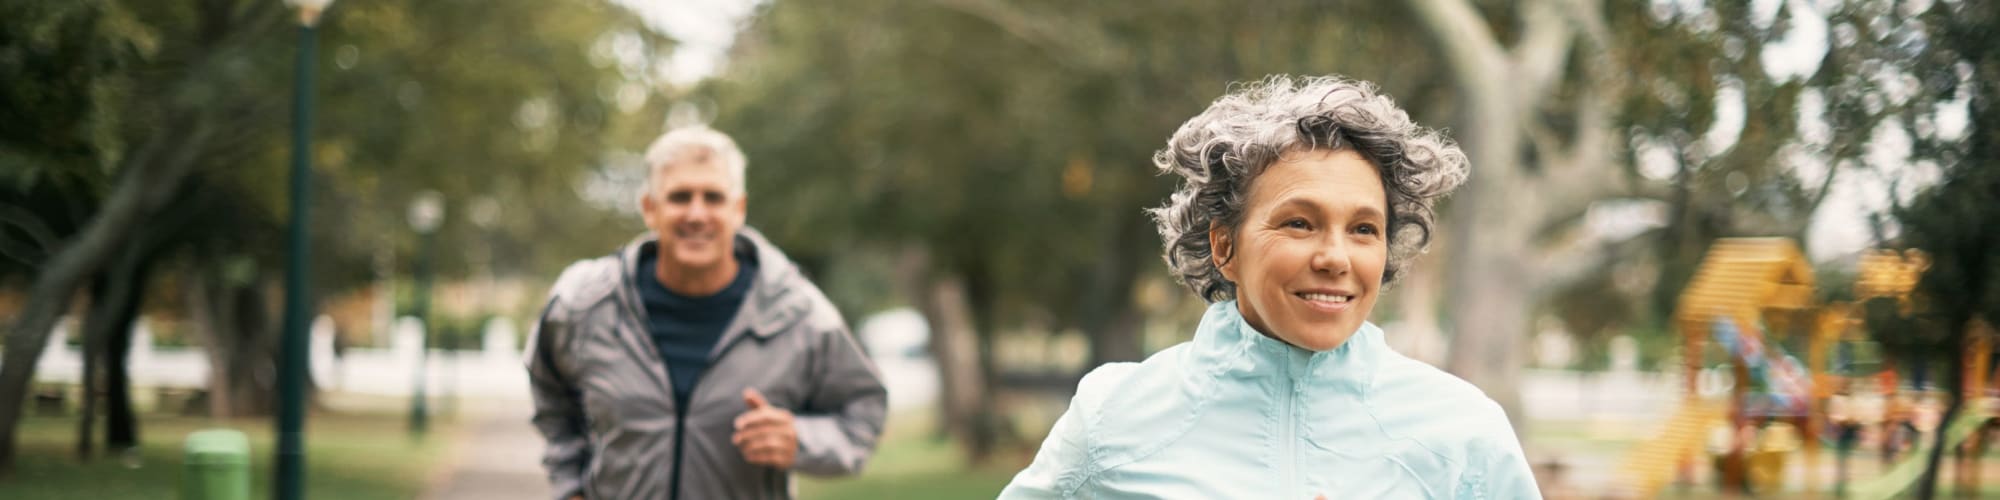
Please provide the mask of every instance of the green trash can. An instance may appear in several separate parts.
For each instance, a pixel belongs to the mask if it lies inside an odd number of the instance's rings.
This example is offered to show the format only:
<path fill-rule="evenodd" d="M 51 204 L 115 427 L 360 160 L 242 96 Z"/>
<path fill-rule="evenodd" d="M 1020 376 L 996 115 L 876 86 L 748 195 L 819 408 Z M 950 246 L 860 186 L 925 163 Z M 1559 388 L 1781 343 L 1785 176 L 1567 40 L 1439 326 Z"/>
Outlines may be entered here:
<path fill-rule="evenodd" d="M 181 500 L 249 500 L 251 480 L 249 466 L 250 447 L 246 434 L 232 429 L 211 429 L 192 433 L 187 437 L 184 453 L 184 475 L 182 479 Z"/>

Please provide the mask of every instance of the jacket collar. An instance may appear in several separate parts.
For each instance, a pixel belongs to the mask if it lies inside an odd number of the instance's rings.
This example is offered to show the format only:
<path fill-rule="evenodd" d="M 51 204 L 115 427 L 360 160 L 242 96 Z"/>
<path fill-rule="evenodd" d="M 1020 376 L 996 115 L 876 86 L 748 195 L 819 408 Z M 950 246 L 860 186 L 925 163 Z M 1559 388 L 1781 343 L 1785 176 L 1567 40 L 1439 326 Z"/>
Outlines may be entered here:
<path fill-rule="evenodd" d="M 795 285 L 804 279 L 791 261 L 755 229 L 744 225 L 734 237 L 738 248 L 748 247 L 753 249 L 758 258 L 757 273 L 736 316 L 727 327 L 719 345 L 724 345 L 734 337 L 746 333 L 761 338 L 769 338 L 807 317 L 813 305 L 810 295 Z M 658 235 L 648 232 L 634 238 L 620 250 L 622 274 L 619 294 L 622 301 L 635 307 L 639 304 L 637 276 L 640 252 L 647 245 L 657 245 Z"/>
<path fill-rule="evenodd" d="M 1245 322 L 1234 300 L 1213 303 L 1204 314 L 1192 345 L 1198 365 L 1209 367 L 1209 371 L 1218 378 L 1289 378 L 1296 382 L 1311 382 L 1300 385 L 1300 390 L 1325 388 L 1344 392 L 1365 393 L 1372 384 L 1381 355 L 1387 349 L 1381 329 L 1367 321 L 1345 342 L 1331 350 L 1316 352 L 1292 346 L 1262 334 Z"/>

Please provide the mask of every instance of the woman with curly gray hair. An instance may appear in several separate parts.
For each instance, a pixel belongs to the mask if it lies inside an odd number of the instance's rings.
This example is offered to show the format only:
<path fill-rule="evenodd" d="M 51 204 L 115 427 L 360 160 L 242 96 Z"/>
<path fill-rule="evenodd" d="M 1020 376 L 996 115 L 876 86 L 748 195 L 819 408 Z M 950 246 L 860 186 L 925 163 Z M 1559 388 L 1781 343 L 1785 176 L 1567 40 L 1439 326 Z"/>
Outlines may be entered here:
<path fill-rule="evenodd" d="M 1429 242 L 1436 203 L 1467 178 L 1467 157 L 1449 138 L 1418 125 L 1370 84 L 1338 77 L 1291 78 L 1280 76 L 1241 86 L 1180 127 L 1153 160 L 1161 170 L 1184 178 L 1164 206 L 1151 210 L 1164 242 L 1166 264 L 1179 281 L 1211 304 L 1192 339 L 1136 363 L 1107 364 L 1087 374 L 1033 461 L 1002 493 L 1001 498 L 1539 498 L 1538 489 L 1505 413 L 1473 385 L 1387 348 L 1381 330 L 1367 321 L 1382 289 L 1402 274 Z"/>

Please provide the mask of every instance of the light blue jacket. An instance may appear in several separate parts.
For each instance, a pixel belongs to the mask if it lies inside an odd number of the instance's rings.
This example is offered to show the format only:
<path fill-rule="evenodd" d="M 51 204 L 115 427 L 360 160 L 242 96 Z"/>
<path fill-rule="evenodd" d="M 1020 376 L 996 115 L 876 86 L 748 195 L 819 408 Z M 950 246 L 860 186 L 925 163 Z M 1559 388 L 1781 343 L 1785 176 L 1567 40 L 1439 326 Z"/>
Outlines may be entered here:
<path fill-rule="evenodd" d="M 1085 375 L 1069 408 L 1058 420 L 1031 465 L 1016 476 L 999 497 L 1003 499 L 1080 498 L 1181 498 L 1362 499 L 1540 499 L 1533 475 L 1503 410 L 1474 386 L 1423 363 L 1401 356 L 1384 344 L 1382 330 L 1369 323 L 1338 348 L 1318 353 L 1295 348 L 1258 333 L 1244 322 L 1233 300 L 1210 306 L 1193 340 L 1157 353 L 1141 363 L 1106 364 Z"/>

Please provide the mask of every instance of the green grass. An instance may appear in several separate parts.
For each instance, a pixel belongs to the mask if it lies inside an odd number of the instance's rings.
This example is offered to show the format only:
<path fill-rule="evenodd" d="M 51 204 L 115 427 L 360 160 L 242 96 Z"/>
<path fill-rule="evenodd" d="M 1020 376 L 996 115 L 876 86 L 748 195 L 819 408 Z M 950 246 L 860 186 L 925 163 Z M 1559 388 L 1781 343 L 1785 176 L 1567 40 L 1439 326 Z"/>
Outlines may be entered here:
<path fill-rule="evenodd" d="M 0 480 L 0 499 L 177 499 L 182 471 L 181 454 L 184 438 L 193 431 L 212 428 L 235 428 L 251 437 L 252 498 L 271 497 L 273 426 L 271 419 L 222 421 L 191 417 L 147 417 L 140 425 L 142 466 L 127 469 L 116 456 L 103 456 L 89 463 L 78 462 L 73 453 L 76 421 L 73 417 L 28 417 L 22 422 L 16 474 Z M 419 443 L 408 437 L 400 414 L 324 414 L 312 415 L 308 420 L 306 496 L 315 499 L 403 499 L 418 496 L 448 449 L 451 422 L 434 422 L 429 438 Z"/>
<path fill-rule="evenodd" d="M 993 499 L 1020 468 L 1025 466 L 1025 458 L 1017 461 L 1005 454 L 997 455 L 990 465 L 972 467 L 967 465 L 964 453 L 955 442 L 931 439 L 928 424 L 913 416 L 898 415 L 891 418 L 891 424 L 873 457 L 860 476 L 845 478 L 822 478 L 800 475 L 800 496 L 809 500 L 872 500 L 886 498 L 960 499 Z"/>

